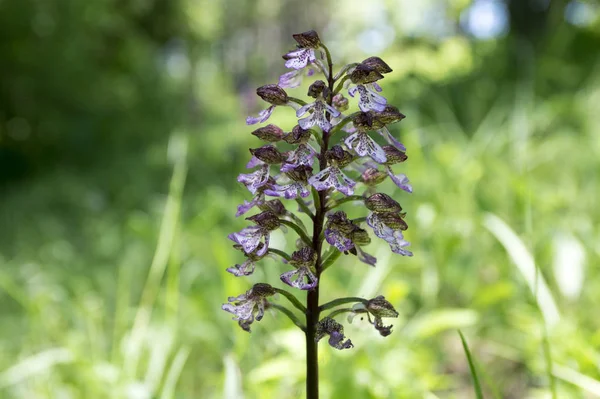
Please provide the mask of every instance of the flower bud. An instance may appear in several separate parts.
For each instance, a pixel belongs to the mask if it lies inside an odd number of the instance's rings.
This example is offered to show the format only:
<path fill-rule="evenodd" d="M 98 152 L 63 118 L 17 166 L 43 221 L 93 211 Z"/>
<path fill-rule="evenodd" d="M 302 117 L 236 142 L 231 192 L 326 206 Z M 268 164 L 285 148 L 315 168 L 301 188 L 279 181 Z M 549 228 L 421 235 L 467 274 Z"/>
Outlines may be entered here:
<path fill-rule="evenodd" d="M 374 212 L 388 212 L 397 213 L 403 210 L 402 208 L 398 202 L 397 202 L 388 195 L 383 193 L 375 193 L 365 200 L 365 204 L 368 209 Z"/>
<path fill-rule="evenodd" d="M 291 259 L 290 263 L 298 267 L 311 267 L 315 264 L 317 259 L 317 255 L 315 251 L 310 247 L 306 247 L 306 246 L 292 253 Z"/>
<path fill-rule="evenodd" d="M 282 215 L 286 214 L 287 211 L 285 207 L 282 202 L 278 199 L 274 199 L 272 200 L 266 201 L 258 206 L 262 211 L 269 211 L 273 213 L 278 216 L 282 216 Z"/>
<path fill-rule="evenodd" d="M 366 306 L 369 313 L 378 318 L 387 317 L 398 317 L 398 313 L 389 301 L 386 300 L 384 296 L 380 295 L 368 301 Z"/>
<path fill-rule="evenodd" d="M 333 319 L 329 317 L 325 317 L 317 323 L 316 328 L 315 339 L 316 343 L 326 335 L 330 337 L 328 341 L 329 345 L 339 350 L 351 348 L 354 346 L 348 338 L 345 342 L 344 330 L 342 325 Z"/>
<path fill-rule="evenodd" d="M 305 144 L 309 141 L 311 134 L 309 130 L 303 130 L 299 125 L 295 125 L 291 133 L 286 134 L 283 138 L 284 141 L 289 144 Z"/>
<path fill-rule="evenodd" d="M 368 186 L 374 186 L 379 184 L 385 180 L 388 176 L 387 174 L 378 170 L 374 168 L 367 168 L 362 174 L 362 182 Z"/>
<path fill-rule="evenodd" d="M 334 162 L 339 168 L 343 168 L 353 161 L 355 157 L 349 152 L 344 150 L 340 145 L 334 145 L 331 149 L 327 151 L 325 155 L 328 161 Z"/>
<path fill-rule="evenodd" d="M 301 165 L 297 167 L 286 172 L 286 174 L 289 178 L 295 182 L 301 182 L 306 183 L 308 179 L 312 176 L 312 172 L 313 170 L 311 166 L 305 165 Z"/>
<path fill-rule="evenodd" d="M 374 117 L 374 113 L 370 111 L 371 112 L 362 112 L 356 113 L 353 119 L 353 124 L 357 129 L 365 131 L 374 130 L 380 129 L 384 127 L 384 124 L 379 120 Z"/>
<path fill-rule="evenodd" d="M 373 69 L 382 74 L 392 72 L 392 70 L 381 58 L 374 56 L 375 57 L 370 57 L 364 60 L 361 64 Z"/>
<path fill-rule="evenodd" d="M 273 287 L 269 284 L 263 283 L 257 283 L 252 287 L 250 295 L 253 298 L 263 298 L 274 295 L 276 292 Z"/>
<path fill-rule="evenodd" d="M 304 48 L 311 48 L 315 49 L 318 48 L 321 42 L 319 37 L 316 31 L 311 30 L 309 31 L 292 35 L 293 37 L 300 46 Z"/>
<path fill-rule="evenodd" d="M 408 225 L 403 219 L 401 215 L 396 213 L 384 212 L 386 213 L 378 213 L 377 215 L 381 222 L 393 230 L 403 230 L 403 231 L 408 229 Z"/>
<path fill-rule="evenodd" d="M 270 145 L 265 146 L 254 149 L 250 149 L 250 153 L 255 157 L 261 161 L 268 164 L 278 164 L 282 162 L 285 158 L 274 146 Z"/>
<path fill-rule="evenodd" d="M 361 246 L 368 245 L 371 241 L 371 239 L 367 231 L 352 223 L 353 227 L 353 231 L 350 233 L 349 237 L 356 246 Z"/>
<path fill-rule="evenodd" d="M 405 115 L 399 112 L 399 111 L 395 106 L 387 105 L 384 110 L 380 112 L 374 113 L 374 117 L 378 119 L 382 124 L 386 125 L 398 122 L 405 118 Z"/>
<path fill-rule="evenodd" d="M 314 98 L 318 98 L 320 96 L 327 97 L 328 92 L 329 90 L 326 85 L 322 80 L 317 80 L 309 86 L 308 92 L 307 95 Z"/>
<path fill-rule="evenodd" d="M 346 111 L 349 107 L 349 102 L 347 98 L 346 98 L 341 94 L 336 94 L 333 98 L 333 105 L 337 110 L 341 112 Z"/>
<path fill-rule="evenodd" d="M 273 212 L 269 211 L 265 211 L 251 217 L 246 218 L 246 220 L 249 220 L 255 223 L 261 227 L 265 228 L 270 231 L 274 230 L 280 227 L 280 223 L 279 219 Z"/>
<path fill-rule="evenodd" d="M 382 147 L 386 155 L 386 160 L 385 165 L 392 165 L 406 161 L 408 157 L 404 152 L 399 150 L 393 146 L 387 145 Z"/>
<path fill-rule="evenodd" d="M 262 140 L 269 142 L 276 142 L 282 140 L 283 136 L 283 130 L 277 126 L 272 124 L 259 128 L 251 133 Z"/>
<path fill-rule="evenodd" d="M 352 72 L 350 75 L 350 79 L 352 83 L 357 84 L 366 84 L 375 82 L 383 78 L 383 76 L 381 73 L 367 65 L 359 64 Z"/>
<path fill-rule="evenodd" d="M 259 96 L 265 101 L 273 105 L 285 105 L 288 101 L 288 97 L 286 92 L 281 88 L 277 85 L 273 84 L 270 84 L 259 87 L 256 92 Z"/>

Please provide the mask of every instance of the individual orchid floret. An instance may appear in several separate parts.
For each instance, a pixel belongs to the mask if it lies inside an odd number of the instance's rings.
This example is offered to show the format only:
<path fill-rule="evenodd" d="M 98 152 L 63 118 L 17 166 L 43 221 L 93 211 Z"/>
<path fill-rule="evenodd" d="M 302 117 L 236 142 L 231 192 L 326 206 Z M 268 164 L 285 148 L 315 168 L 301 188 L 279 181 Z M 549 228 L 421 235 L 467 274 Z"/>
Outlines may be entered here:
<path fill-rule="evenodd" d="M 310 112 L 310 116 L 300 119 L 298 122 L 303 129 L 307 130 L 317 124 L 324 132 L 328 132 L 332 126 L 330 122 L 327 119 L 325 114 L 328 113 L 333 117 L 339 116 L 340 112 L 323 100 L 324 92 L 326 89 L 324 82 L 320 81 L 317 81 L 310 86 L 308 94 L 316 99 L 315 102 L 304 105 L 296 111 L 296 116 L 299 118 L 308 112 Z"/>
<path fill-rule="evenodd" d="M 409 184 L 409 180 L 405 174 L 394 175 L 391 165 L 404 162 L 408 158 L 404 152 L 399 150 L 393 146 L 384 146 L 383 148 L 386 154 L 386 160 L 384 163 L 387 174 L 396 185 L 403 190 L 411 194 L 413 190 L 411 185 Z"/>
<path fill-rule="evenodd" d="M 381 295 L 368 301 L 366 305 L 363 303 L 359 303 L 353 306 L 353 314 L 349 317 L 349 321 L 352 321 L 353 317 L 359 314 L 367 313 L 367 317 L 369 321 L 381 335 L 385 337 L 390 335 L 392 331 L 391 332 L 392 325 L 386 326 L 383 324 L 382 317 L 391 318 L 397 318 L 399 314 L 398 313 L 390 302 L 386 300 L 384 296 Z M 373 320 L 370 319 L 372 315 Z"/>
<path fill-rule="evenodd" d="M 281 202 L 277 200 L 267 201 L 265 199 L 265 191 L 277 184 L 272 177 L 269 177 L 266 183 L 257 189 L 257 192 L 252 200 L 247 202 L 245 199 L 243 204 L 238 205 L 236 215 L 238 217 L 244 214 L 257 205 L 262 211 L 270 210 L 279 216 L 284 213 L 279 213 L 280 210 L 285 213 L 285 208 Z M 278 204 L 274 203 L 274 201 L 278 201 Z"/>
<path fill-rule="evenodd" d="M 336 145 L 326 152 L 326 158 L 330 161 L 331 165 L 309 179 L 308 182 L 318 191 L 324 191 L 333 188 L 346 195 L 353 195 L 356 182 L 355 182 L 344 174 L 341 169 L 353 161 L 354 157 L 340 146 Z"/>
<path fill-rule="evenodd" d="M 235 266 L 227 268 L 226 271 L 238 277 L 251 275 L 255 269 L 256 262 L 264 258 L 267 254 L 266 252 L 262 255 L 257 255 L 257 253 L 262 252 L 262 248 L 265 244 L 260 243 L 256 250 L 251 253 L 244 253 L 247 259 L 241 264 L 236 264 Z M 242 246 L 236 243 L 233 248 L 244 251 L 243 250 Z"/>
<path fill-rule="evenodd" d="M 229 239 L 242 246 L 245 253 L 252 253 L 260 246 L 261 242 L 264 244 L 256 253 L 257 256 L 262 256 L 267 252 L 270 239 L 270 232 L 280 227 L 280 222 L 278 217 L 271 211 L 266 211 L 246 219 L 256 223 L 257 225 L 244 228 L 239 232 L 233 233 L 228 236 Z"/>
<path fill-rule="evenodd" d="M 299 250 L 294 252 L 289 263 L 297 269 L 282 274 L 280 278 L 285 284 L 303 290 L 312 290 L 318 283 L 318 279 L 315 274 L 315 265 L 317 258 L 316 252 L 311 247 L 304 247 Z"/>
<path fill-rule="evenodd" d="M 404 239 L 402 231 L 406 230 L 408 227 L 406 223 L 403 219 L 404 214 L 389 212 L 372 212 L 366 219 L 367 224 L 372 228 L 376 236 L 385 240 L 390 246 L 392 252 L 405 256 L 412 256 L 412 253 L 404 248 L 410 245 L 410 243 Z"/>
<path fill-rule="evenodd" d="M 252 194 L 256 194 L 259 189 L 267 184 L 269 177 L 270 166 L 267 164 L 262 164 L 259 169 L 249 174 L 240 174 L 237 179 L 237 181 L 244 184 Z"/>
<path fill-rule="evenodd" d="M 370 137 L 366 131 L 359 130 L 345 138 L 344 143 L 350 148 L 352 148 L 360 157 L 368 156 L 378 163 L 383 163 L 387 161 L 386 154 L 384 150 L 375 140 Z"/>
<path fill-rule="evenodd" d="M 321 340 L 325 335 L 329 335 L 329 339 L 328 341 L 329 345 L 339 350 L 352 348 L 354 346 L 350 340 L 348 339 L 344 341 L 345 338 L 343 326 L 330 317 L 326 317 L 321 320 L 317 323 L 316 330 L 315 341 L 317 342 Z"/>
<path fill-rule="evenodd" d="M 371 240 L 367 232 L 348 219 L 344 211 L 339 211 L 329 215 L 326 225 L 324 235 L 327 242 L 331 245 L 337 248 L 340 252 L 351 253 L 358 256 L 359 260 L 374 267 L 376 262 L 376 258 L 364 252 L 360 247 L 369 244 Z"/>
<path fill-rule="evenodd" d="M 273 184 L 270 189 L 265 190 L 265 194 L 272 196 L 281 197 L 288 199 L 294 199 L 300 197 L 304 198 L 310 195 L 310 190 L 308 184 L 308 179 L 312 173 L 312 167 L 305 165 L 301 165 L 293 169 L 287 170 L 286 176 L 292 180 L 292 183 L 281 185 Z"/>
<path fill-rule="evenodd" d="M 228 303 L 222 305 L 222 309 L 235 315 L 233 319 L 238 321 L 238 323 L 243 330 L 250 332 L 250 326 L 255 320 L 259 321 L 264 317 L 265 307 L 269 304 L 266 298 L 275 294 L 275 291 L 271 285 L 263 283 L 258 283 L 245 293 L 237 297 L 228 297 Z"/>
<path fill-rule="evenodd" d="M 387 99 L 379 94 L 381 87 L 374 82 L 367 84 L 359 84 L 349 88 L 348 93 L 353 98 L 358 92 L 359 98 L 358 105 L 361 111 L 366 112 L 371 110 L 380 112 L 386 109 Z"/>
<path fill-rule="evenodd" d="M 282 140 L 284 133 L 282 129 L 275 125 L 270 124 L 268 125 L 257 129 L 251 133 L 253 135 L 264 141 L 271 142 L 277 142 Z"/>
<path fill-rule="evenodd" d="M 288 97 L 286 92 L 280 87 L 272 84 L 262 86 L 257 89 L 257 94 L 265 101 L 271 104 L 271 106 L 264 110 L 259 112 L 258 117 L 248 117 L 246 120 L 247 125 L 265 122 L 271 115 L 275 107 L 289 104 L 288 103 Z"/>
<path fill-rule="evenodd" d="M 291 144 L 299 145 L 300 144 L 307 144 L 311 137 L 311 131 L 303 129 L 300 125 L 295 125 L 292 131 L 284 136 L 283 139 L 286 143 Z"/>
<path fill-rule="evenodd" d="M 318 34 L 313 30 L 293 35 L 299 46 L 299 48 L 288 53 L 282 57 L 286 60 L 285 67 L 299 70 L 305 68 L 308 64 L 316 61 L 315 51 L 321 44 Z"/>
<path fill-rule="evenodd" d="M 281 168 L 281 172 L 284 173 L 288 172 L 301 166 L 305 166 L 312 167 L 314 160 L 315 152 L 309 145 L 305 144 L 301 144 L 294 150 L 289 152 L 286 159 L 283 164 Z"/>

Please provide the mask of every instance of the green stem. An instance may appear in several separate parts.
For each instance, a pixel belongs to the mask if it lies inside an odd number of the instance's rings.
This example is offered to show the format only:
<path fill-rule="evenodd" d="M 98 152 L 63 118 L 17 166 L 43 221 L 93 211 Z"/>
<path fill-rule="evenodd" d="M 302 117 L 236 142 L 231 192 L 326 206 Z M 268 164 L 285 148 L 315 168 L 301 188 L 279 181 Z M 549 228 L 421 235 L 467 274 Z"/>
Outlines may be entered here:
<path fill-rule="evenodd" d="M 335 75 L 334 80 L 336 80 L 336 81 L 345 73 L 350 69 L 359 65 L 358 63 L 352 63 L 346 65 Z"/>
<path fill-rule="evenodd" d="M 301 227 L 303 231 L 306 231 L 306 227 L 300 218 L 293 213 L 292 212 L 288 212 L 287 216 L 288 216 L 293 219 L 294 222 L 300 227 Z"/>
<path fill-rule="evenodd" d="M 268 252 L 278 255 L 289 262 L 291 260 L 291 256 L 283 251 L 274 248 L 270 248 L 269 247 Z"/>
<path fill-rule="evenodd" d="M 333 65 L 331 55 L 329 49 L 323 44 L 321 44 L 321 46 L 324 50 L 326 54 L 328 64 L 329 68 L 329 80 L 332 81 L 335 79 L 332 79 L 332 67 Z"/>
<path fill-rule="evenodd" d="M 278 310 L 290 318 L 290 320 L 304 332 L 306 332 L 306 328 L 298 318 L 288 309 L 283 306 L 273 303 L 269 302 L 269 307 Z"/>
<path fill-rule="evenodd" d="M 344 84 L 346 80 L 350 78 L 348 75 L 346 75 L 340 80 L 333 93 L 334 95 L 339 93 L 343 87 Z"/>
<path fill-rule="evenodd" d="M 273 288 L 276 292 L 281 294 L 287 298 L 292 304 L 293 305 L 304 314 L 305 314 L 307 310 L 305 306 L 292 294 L 289 292 L 285 290 L 273 287 Z"/>
<path fill-rule="evenodd" d="M 288 101 L 296 102 L 298 104 L 302 106 L 306 105 L 307 103 L 305 101 L 294 97 L 288 96 Z"/>
<path fill-rule="evenodd" d="M 365 197 L 357 195 L 350 195 L 352 196 L 347 196 L 333 202 L 326 209 L 331 210 L 335 208 L 344 203 L 354 201 L 364 201 Z"/>
<path fill-rule="evenodd" d="M 311 218 L 311 220 L 314 220 L 314 215 L 311 210 L 304 202 L 301 198 L 296 198 L 296 202 L 297 202 L 301 210 Z"/>
<path fill-rule="evenodd" d="M 362 217 L 358 218 L 352 219 L 352 223 L 353 222 L 357 224 L 362 223 L 366 221 L 367 217 Z"/>
<path fill-rule="evenodd" d="M 342 309 L 338 309 L 330 313 L 327 317 L 333 318 L 338 315 L 344 313 L 353 312 L 355 311 L 351 308 L 340 308 Z"/>
<path fill-rule="evenodd" d="M 311 247 L 312 243 L 310 239 L 306 233 L 301 227 L 294 223 L 290 221 L 282 219 L 280 219 L 280 223 L 289 227 L 296 231 L 296 232 L 305 243 Z"/>
<path fill-rule="evenodd" d="M 331 266 L 339 257 L 342 253 L 341 251 L 334 247 L 331 247 L 331 250 L 322 263 L 321 271 L 323 272 L 325 270 Z"/>
<path fill-rule="evenodd" d="M 343 304 L 360 302 L 364 304 L 366 306 L 368 302 L 366 299 L 358 297 L 345 297 L 343 298 L 339 298 L 331 301 L 325 304 L 320 306 L 319 309 L 320 311 L 324 311 Z"/>

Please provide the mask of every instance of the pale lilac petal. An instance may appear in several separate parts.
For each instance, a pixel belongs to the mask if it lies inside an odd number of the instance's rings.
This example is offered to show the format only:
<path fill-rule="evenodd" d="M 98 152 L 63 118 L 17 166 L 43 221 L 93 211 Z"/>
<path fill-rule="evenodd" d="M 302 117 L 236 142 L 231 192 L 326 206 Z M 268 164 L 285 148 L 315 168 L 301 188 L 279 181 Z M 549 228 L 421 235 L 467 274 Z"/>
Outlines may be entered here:
<path fill-rule="evenodd" d="M 402 174 L 394 175 L 390 167 L 387 167 L 387 170 L 388 174 L 394 183 L 400 188 L 405 191 L 409 193 L 413 192 L 412 186 L 409 184 L 409 180 L 405 174 Z"/>
<path fill-rule="evenodd" d="M 263 236 L 263 228 L 256 226 L 250 226 L 243 229 L 239 232 L 233 233 L 228 236 L 231 240 L 242 246 L 245 253 L 251 253 L 258 247 Z M 261 249 L 262 253 L 257 253 L 258 257 L 259 256 L 265 255 L 268 245 L 264 245 Z"/>
<path fill-rule="evenodd" d="M 384 239 L 387 242 L 392 242 L 396 240 L 396 238 L 394 235 L 394 230 L 389 227 L 383 223 L 376 213 L 372 213 L 368 215 L 366 221 L 368 226 L 372 228 L 375 235 L 380 238 Z"/>
<path fill-rule="evenodd" d="M 252 156 L 248 163 L 247 162 L 246 167 L 247 169 L 251 169 L 264 163 L 257 158 L 253 156 Z"/>
<path fill-rule="evenodd" d="M 377 259 L 373 256 L 365 252 L 359 247 L 358 246 L 356 247 L 357 251 L 358 259 L 362 262 L 367 264 L 371 266 L 375 266 L 377 261 Z"/>
<path fill-rule="evenodd" d="M 278 85 L 282 88 L 295 88 L 300 86 L 302 79 L 302 75 L 300 70 L 293 70 L 280 76 Z"/>
<path fill-rule="evenodd" d="M 251 125 L 265 122 L 271 115 L 275 106 L 273 105 L 266 109 L 259 112 L 258 117 L 247 117 L 246 121 L 247 125 Z"/>
<path fill-rule="evenodd" d="M 249 202 L 245 200 L 243 204 L 238 205 L 236 215 L 234 216 L 238 217 L 244 214 L 259 203 L 259 197 L 254 198 L 251 202 Z"/>
<path fill-rule="evenodd" d="M 339 111 L 333 107 L 325 103 L 326 110 L 330 113 L 332 117 L 337 117 L 341 115 L 340 111 Z"/>
<path fill-rule="evenodd" d="M 388 144 L 390 144 L 394 146 L 398 149 L 404 152 L 406 152 L 406 148 L 403 144 L 393 137 L 393 136 L 386 127 L 383 128 L 376 131 L 386 140 Z"/>
<path fill-rule="evenodd" d="M 348 147 L 353 148 L 358 155 L 362 157 L 367 155 L 377 162 L 384 163 L 387 159 L 385 152 L 381 146 L 376 142 L 365 132 L 360 132 L 351 135 L 346 138 L 345 143 Z"/>
<path fill-rule="evenodd" d="M 299 108 L 296 112 L 296 116 L 299 117 L 303 115 L 315 106 L 315 103 L 309 103 Z"/>
<path fill-rule="evenodd" d="M 339 191 L 348 196 L 353 195 L 354 191 L 354 187 L 356 186 L 356 182 L 349 178 L 342 172 L 338 168 L 337 178 L 335 184 L 335 188 Z"/>
<path fill-rule="evenodd" d="M 356 86 L 352 86 L 352 87 L 348 89 L 348 94 L 352 97 L 354 97 L 357 91 L 358 91 L 358 87 Z"/>
<path fill-rule="evenodd" d="M 315 123 L 316 122 L 312 114 L 311 116 L 304 118 L 298 120 L 298 125 L 299 123 L 300 127 L 306 130 L 310 129 Z"/>
<path fill-rule="evenodd" d="M 297 70 L 305 68 L 309 62 L 314 61 L 315 57 L 312 49 L 298 49 L 300 50 L 293 51 L 285 55 L 289 58 L 285 63 L 285 67 L 295 69 Z"/>
<path fill-rule="evenodd" d="M 269 234 L 265 234 L 264 237 L 264 246 L 256 252 L 256 255 L 260 257 L 260 256 L 264 256 L 267 253 L 270 241 L 270 236 Z"/>
<path fill-rule="evenodd" d="M 281 186 L 275 184 L 271 189 L 265 190 L 265 194 L 271 196 L 279 197 L 283 197 L 287 199 L 294 199 L 298 197 L 302 193 L 306 190 L 300 182 L 293 183 Z"/>
<path fill-rule="evenodd" d="M 368 85 L 372 85 L 372 87 L 376 90 L 374 91 L 381 92 L 382 90 L 382 89 L 380 85 L 378 83 L 374 82 Z"/>
<path fill-rule="evenodd" d="M 410 243 L 404 239 L 402 232 L 398 230 L 394 232 L 394 235 L 396 239 L 395 241 L 390 243 L 390 247 L 392 251 L 392 252 L 405 256 L 413 256 L 412 252 L 405 249 L 403 248 L 410 245 Z"/>
<path fill-rule="evenodd" d="M 332 167 L 329 167 L 312 176 L 308 179 L 308 183 L 314 187 L 318 191 L 323 191 L 328 189 L 333 186 L 331 181 Z"/>
<path fill-rule="evenodd" d="M 324 233 L 325 238 L 327 242 L 331 245 L 335 247 L 342 252 L 348 251 L 355 247 L 351 239 L 346 237 L 342 235 L 340 231 L 332 229 L 326 229 Z"/>

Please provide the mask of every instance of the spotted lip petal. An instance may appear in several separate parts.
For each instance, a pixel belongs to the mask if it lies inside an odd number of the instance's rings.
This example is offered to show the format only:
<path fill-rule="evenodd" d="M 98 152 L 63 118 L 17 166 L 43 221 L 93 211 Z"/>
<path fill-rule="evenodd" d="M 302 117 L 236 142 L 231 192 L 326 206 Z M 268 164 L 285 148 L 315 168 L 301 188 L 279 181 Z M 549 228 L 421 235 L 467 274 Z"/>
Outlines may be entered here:
<path fill-rule="evenodd" d="M 252 173 L 248 174 L 240 174 L 237 179 L 237 181 L 244 184 L 252 194 L 256 194 L 259 188 L 267 184 L 269 177 L 269 165 L 264 164 L 261 168 Z"/>
<path fill-rule="evenodd" d="M 286 284 L 292 287 L 297 288 L 303 290 L 312 290 L 317 286 L 318 282 L 317 278 L 308 267 L 300 267 L 300 268 L 281 274 L 280 279 Z"/>
<path fill-rule="evenodd" d="M 348 196 L 353 194 L 356 183 L 345 175 L 338 167 L 330 166 L 308 179 L 308 183 L 312 185 L 317 191 L 323 191 L 333 187 L 338 191 Z"/>
<path fill-rule="evenodd" d="M 375 161 L 379 163 L 383 163 L 387 161 L 387 157 L 383 148 L 365 132 L 356 132 L 347 137 L 344 141 L 347 146 L 354 149 L 354 150 L 360 157 L 369 156 Z"/>
<path fill-rule="evenodd" d="M 301 49 L 295 50 L 288 53 L 283 57 L 286 59 L 285 66 L 288 68 L 299 70 L 304 68 L 310 63 L 315 61 L 316 59 L 313 49 L 307 48 L 303 48 Z"/>

